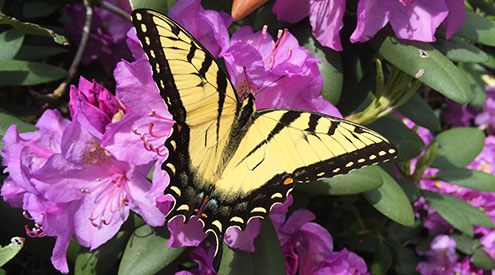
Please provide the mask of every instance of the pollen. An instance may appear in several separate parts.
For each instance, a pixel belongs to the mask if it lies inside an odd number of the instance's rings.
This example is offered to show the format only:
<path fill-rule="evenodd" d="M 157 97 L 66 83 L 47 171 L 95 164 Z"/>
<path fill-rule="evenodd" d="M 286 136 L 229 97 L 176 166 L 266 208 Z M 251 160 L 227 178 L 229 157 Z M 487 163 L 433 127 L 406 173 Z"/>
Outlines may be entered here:
<path fill-rule="evenodd" d="M 109 160 L 109 156 L 108 152 L 101 147 L 99 143 L 95 141 L 91 141 L 85 153 L 83 154 L 82 159 L 82 163 L 84 164 L 97 165 L 102 164 Z"/>

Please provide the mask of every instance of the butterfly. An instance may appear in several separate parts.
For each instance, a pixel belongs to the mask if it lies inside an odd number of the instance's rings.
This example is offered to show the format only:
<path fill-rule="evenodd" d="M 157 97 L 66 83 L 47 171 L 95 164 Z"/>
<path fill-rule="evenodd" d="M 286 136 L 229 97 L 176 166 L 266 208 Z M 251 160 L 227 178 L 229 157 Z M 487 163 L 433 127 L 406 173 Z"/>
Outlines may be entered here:
<path fill-rule="evenodd" d="M 167 216 L 168 221 L 181 216 L 186 224 L 191 218 L 196 217 L 202 222 L 204 232 L 212 232 L 216 240 L 215 259 L 219 258 L 219 249 L 228 228 L 235 227 L 243 230 L 252 218 L 264 218 L 273 206 L 284 202 L 296 183 L 308 183 L 318 179 L 347 173 L 358 168 L 386 161 L 396 157 L 397 152 L 394 146 L 378 133 L 352 122 L 314 112 L 290 109 L 256 109 L 254 96 L 250 92 L 240 101 L 232 84 L 215 59 L 190 33 L 170 18 L 153 10 L 137 9 L 132 12 L 132 19 L 137 35 L 148 58 L 156 85 L 175 123 L 165 145 L 169 153 L 161 168 L 170 175 L 170 182 L 163 193 L 173 196 L 174 202 Z"/>

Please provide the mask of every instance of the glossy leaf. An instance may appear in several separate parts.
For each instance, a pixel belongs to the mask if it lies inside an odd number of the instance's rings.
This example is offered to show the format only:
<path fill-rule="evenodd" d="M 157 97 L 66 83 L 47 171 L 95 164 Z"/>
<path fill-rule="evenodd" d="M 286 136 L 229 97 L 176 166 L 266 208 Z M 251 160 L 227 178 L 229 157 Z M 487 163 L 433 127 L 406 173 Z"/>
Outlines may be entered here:
<path fill-rule="evenodd" d="M 9 85 L 33 85 L 50 82 L 64 78 L 68 72 L 63 69 L 44 63 L 15 60 L 0 60 L 0 86 Z"/>
<path fill-rule="evenodd" d="M 472 96 L 470 88 L 465 77 L 447 57 L 428 43 L 417 41 L 403 40 L 390 36 L 377 35 L 374 39 L 371 40 L 371 45 L 376 49 L 380 55 L 392 64 L 413 77 L 421 70 L 425 71 L 419 80 L 447 97 L 462 104 L 466 104 L 470 102 Z"/>
<path fill-rule="evenodd" d="M 20 237 L 14 237 L 11 239 L 11 243 L 3 247 L 0 247 L 0 267 L 1 267 L 17 255 L 23 247 L 24 245 L 25 239 Z"/>
<path fill-rule="evenodd" d="M 141 8 L 152 9 L 156 11 L 158 11 L 164 14 L 168 14 L 168 13 L 172 7 L 177 1 L 178 0 L 131 0 L 129 1 L 133 10 L 136 9 Z"/>
<path fill-rule="evenodd" d="M 407 102 L 399 107 L 398 110 L 401 114 L 405 116 L 415 123 L 428 129 L 432 131 L 439 131 L 441 126 L 439 120 L 429 105 L 418 94 L 414 94 Z"/>
<path fill-rule="evenodd" d="M 225 245 L 223 250 L 222 259 L 218 274 L 254 275 L 263 274 L 286 274 L 285 263 L 281 246 L 274 227 L 269 219 L 262 220 L 262 222 L 259 234 L 255 240 L 255 252 L 251 253 L 246 252 L 235 249 L 232 249 Z"/>
<path fill-rule="evenodd" d="M 128 242 L 123 255 L 119 268 L 118 274 L 154 274 L 174 261 L 178 257 L 181 255 L 185 248 L 184 247 L 178 248 L 168 247 L 168 238 L 166 236 L 164 228 L 152 228 L 146 224 L 135 230 Z"/>
<path fill-rule="evenodd" d="M 343 71 L 340 54 L 334 51 L 329 48 L 321 46 L 315 39 L 311 36 L 307 43 L 302 46 L 306 48 L 312 53 L 314 58 L 318 58 L 322 61 L 317 65 L 323 78 L 323 87 L 320 95 L 329 101 L 334 104 L 338 103 L 340 98 L 343 84 Z"/>
<path fill-rule="evenodd" d="M 448 169 L 456 167 L 462 168 L 471 163 L 482 150 L 484 145 L 485 136 L 483 132 L 475 128 L 460 127 L 448 130 L 441 133 L 436 136 L 433 141 L 439 142 L 439 145 L 435 159 L 432 164 L 432 167 L 444 169 Z"/>
<path fill-rule="evenodd" d="M 473 253 L 471 257 L 471 261 L 475 266 L 483 269 L 488 271 L 493 270 L 495 269 L 495 262 L 493 258 L 481 248 L 477 248 Z"/>
<path fill-rule="evenodd" d="M 465 254 L 470 255 L 473 253 L 474 246 L 474 242 L 473 238 L 464 234 L 453 234 L 449 237 L 452 237 L 455 241 L 456 245 L 456 249 Z"/>
<path fill-rule="evenodd" d="M 387 116 L 380 119 L 366 126 L 378 132 L 388 139 L 393 144 L 397 147 L 399 154 L 397 159 L 398 161 L 411 159 L 419 155 L 423 151 L 424 147 L 424 143 L 420 137 L 412 130 L 405 126 L 403 122 L 397 119 L 392 116 Z"/>
<path fill-rule="evenodd" d="M 131 230 L 125 230 L 119 232 L 110 240 L 95 250 L 88 252 L 79 253 L 76 258 L 74 269 L 75 274 L 104 274 L 110 271 L 120 259 L 127 242 L 132 232 Z"/>
<path fill-rule="evenodd" d="M 484 212 L 461 199 L 446 194 L 438 193 L 426 190 L 422 190 L 422 194 L 428 204 L 440 214 L 445 220 L 465 234 L 472 237 L 473 235 L 473 230 L 472 226 L 475 225 L 484 226 L 492 228 L 494 226 L 492 221 Z"/>
<path fill-rule="evenodd" d="M 483 172 L 483 171 L 467 169 L 459 168 L 455 168 L 457 169 L 442 170 L 434 176 L 438 179 L 449 183 L 468 188 L 476 190 L 491 192 L 495 192 L 495 176 L 491 174 Z"/>
<path fill-rule="evenodd" d="M 60 35 L 49 29 L 33 23 L 23 22 L 20 21 L 15 18 L 10 17 L 4 14 L 0 14 L 0 24 L 6 24 L 10 25 L 19 31 L 25 34 L 36 35 L 40 36 L 51 37 L 56 43 L 64 45 L 68 45 L 67 39 L 62 35 Z"/>
<path fill-rule="evenodd" d="M 411 205 L 406 195 L 400 186 L 389 174 L 382 170 L 381 174 L 383 183 L 381 187 L 377 189 L 363 194 L 366 200 L 376 209 L 385 216 L 398 223 L 407 226 L 412 226 L 414 223 L 414 213 Z"/>
<path fill-rule="evenodd" d="M 447 40 L 438 37 L 437 40 L 433 45 L 436 48 L 451 60 L 455 62 L 459 62 L 478 63 L 487 61 L 488 55 L 479 48 L 457 37 L 454 36 Z"/>
<path fill-rule="evenodd" d="M 479 43 L 490 46 L 495 46 L 495 21 L 477 14 L 473 12 L 466 11 L 466 18 L 464 23 L 461 27 L 455 34 L 456 36 L 460 36 Z"/>
<path fill-rule="evenodd" d="M 20 32 L 13 28 L 0 33 L 0 59 L 6 60 L 7 59 L 13 59 L 16 54 L 19 50 L 24 40 L 24 33 Z"/>
<path fill-rule="evenodd" d="M 341 175 L 331 178 L 323 179 L 313 183 L 296 185 L 296 190 L 326 195 L 345 195 L 356 194 L 377 189 L 382 185 L 381 168 L 378 166 L 372 166 L 368 167 L 362 168 L 345 175 Z"/>
<path fill-rule="evenodd" d="M 371 274 L 387 274 L 392 265 L 392 253 L 391 251 L 386 244 L 382 243 L 380 243 L 377 248 L 377 249 L 374 254 L 373 260 L 370 267 L 371 271 Z"/>
<path fill-rule="evenodd" d="M 463 72 L 467 79 L 473 93 L 473 97 L 470 103 L 474 108 L 479 109 L 482 107 L 486 99 L 486 92 L 485 87 L 486 83 L 482 80 L 481 75 L 487 74 L 487 70 L 482 66 L 478 64 L 470 63 L 462 63 L 457 65 L 459 69 Z"/>
<path fill-rule="evenodd" d="M 59 47 L 41 46 L 23 45 L 17 53 L 15 57 L 15 59 L 19 60 L 34 61 L 51 56 L 52 56 L 63 53 L 68 52 L 68 49 L 66 48 Z"/>

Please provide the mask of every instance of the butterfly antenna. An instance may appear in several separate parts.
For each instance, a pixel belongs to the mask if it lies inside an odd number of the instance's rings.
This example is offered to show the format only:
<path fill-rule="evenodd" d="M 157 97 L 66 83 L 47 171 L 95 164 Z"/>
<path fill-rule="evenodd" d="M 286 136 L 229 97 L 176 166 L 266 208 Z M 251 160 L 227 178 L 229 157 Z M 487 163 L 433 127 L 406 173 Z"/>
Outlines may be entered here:
<path fill-rule="evenodd" d="M 267 88 L 279 81 L 285 77 L 287 76 L 285 75 L 283 75 L 279 77 L 267 85 L 263 87 L 258 91 L 255 94 L 254 92 L 254 96 L 255 96 Z"/>

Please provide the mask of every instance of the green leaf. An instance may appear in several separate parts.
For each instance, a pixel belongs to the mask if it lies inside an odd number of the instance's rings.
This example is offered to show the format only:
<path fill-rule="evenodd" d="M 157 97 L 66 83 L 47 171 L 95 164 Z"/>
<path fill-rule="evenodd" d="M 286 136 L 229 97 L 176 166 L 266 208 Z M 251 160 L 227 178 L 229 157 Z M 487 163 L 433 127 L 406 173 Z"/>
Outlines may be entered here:
<path fill-rule="evenodd" d="M 219 269 L 218 274 L 254 275 L 263 274 L 286 274 L 284 257 L 280 243 L 273 225 L 269 219 L 262 220 L 259 236 L 255 239 L 255 252 L 251 253 L 229 248 L 228 246 L 224 245 L 221 264 Z"/>
<path fill-rule="evenodd" d="M 490 255 L 485 252 L 482 248 L 477 248 L 473 253 L 471 257 L 471 261 L 475 266 L 488 271 L 489 270 L 494 270 L 495 268 L 495 263 L 493 259 Z"/>
<path fill-rule="evenodd" d="M 95 250 L 88 252 L 79 253 L 76 258 L 74 270 L 75 274 L 105 274 L 109 272 L 120 259 L 127 242 L 132 232 L 131 230 L 126 230 L 124 231 L 120 231 L 111 239 Z"/>
<path fill-rule="evenodd" d="M 389 174 L 382 170 L 381 174 L 383 183 L 381 187 L 376 190 L 364 193 L 363 195 L 370 204 L 381 213 L 387 217 L 400 224 L 407 226 L 412 226 L 414 223 L 414 213 L 411 205 L 409 202 L 408 198 L 402 189 L 397 183 Z"/>
<path fill-rule="evenodd" d="M 421 70 L 425 71 L 419 80 L 447 97 L 459 103 L 466 104 L 470 102 L 472 96 L 470 88 L 465 77 L 449 59 L 431 45 L 424 42 L 407 40 L 403 40 L 390 36 L 384 36 L 379 34 L 370 41 L 372 46 L 376 49 L 380 55 L 392 64 L 413 77 Z"/>
<path fill-rule="evenodd" d="M 22 13 L 23 17 L 28 18 L 35 18 L 44 17 L 49 15 L 55 12 L 60 6 L 55 4 L 50 3 L 36 2 L 31 3 L 27 2 L 29 3 L 24 3 L 22 6 Z"/>
<path fill-rule="evenodd" d="M 483 47 L 483 49 L 488 55 L 488 60 L 486 61 L 481 64 L 491 69 L 495 69 L 495 48 L 491 47 Z"/>
<path fill-rule="evenodd" d="M 19 50 L 20 49 L 24 39 L 24 34 L 20 32 L 15 29 L 10 29 L 0 33 L 0 59 L 13 59 L 16 54 Z"/>
<path fill-rule="evenodd" d="M 433 45 L 436 48 L 451 60 L 455 62 L 479 63 L 487 61 L 488 55 L 479 48 L 457 37 L 454 36 L 447 40 L 438 37 L 437 40 Z"/>
<path fill-rule="evenodd" d="M 482 11 L 488 15 L 490 15 L 495 16 L 495 7 L 494 5 L 489 3 L 484 0 L 469 0 L 469 4 L 470 4 L 474 7 L 478 8 Z"/>
<path fill-rule="evenodd" d="M 165 236 L 167 231 L 163 228 L 152 228 L 146 224 L 138 228 L 137 228 L 129 240 L 125 249 L 119 268 L 118 274 L 154 274 L 171 263 L 182 254 L 185 248 L 172 248 L 167 245 L 169 239 Z"/>
<path fill-rule="evenodd" d="M 467 235 L 463 234 L 452 234 L 451 237 L 455 240 L 456 244 L 456 249 L 465 254 L 470 255 L 473 253 L 473 249 L 475 243 L 473 238 Z"/>
<path fill-rule="evenodd" d="M 399 107 L 398 110 L 401 114 L 405 116 L 415 123 L 428 129 L 435 132 L 441 129 L 440 121 L 439 120 L 431 108 L 425 100 L 421 98 L 418 94 L 414 94 L 407 102 Z"/>
<path fill-rule="evenodd" d="M 313 55 L 313 57 L 321 59 L 321 63 L 318 63 L 318 67 L 323 78 L 323 87 L 321 92 L 321 96 L 330 102 L 334 104 L 338 103 L 341 95 L 343 83 L 343 71 L 341 58 L 339 53 L 327 47 L 321 46 L 315 38 L 312 35 L 308 40 L 303 46 L 309 50 Z"/>
<path fill-rule="evenodd" d="M 438 179 L 449 183 L 468 188 L 481 191 L 495 192 L 495 176 L 478 170 L 474 170 L 461 168 L 455 168 L 457 169 L 442 170 L 434 176 Z"/>
<path fill-rule="evenodd" d="M 0 24 L 6 24 L 10 25 L 15 28 L 19 31 L 25 34 L 35 35 L 48 37 L 52 37 L 54 41 L 58 44 L 64 45 L 68 45 L 67 39 L 63 36 L 58 34 L 51 30 L 47 28 L 42 27 L 36 24 L 26 22 L 22 22 L 14 18 L 7 16 L 3 14 L 0 14 Z"/>
<path fill-rule="evenodd" d="M 487 73 L 486 69 L 482 66 L 478 64 L 470 63 L 462 63 L 457 65 L 458 67 L 464 74 L 467 79 L 473 93 L 473 97 L 470 103 L 474 108 L 479 109 L 482 107 L 486 99 L 486 92 L 485 87 L 486 83 L 482 80 L 481 76 Z"/>
<path fill-rule="evenodd" d="M 24 245 L 24 243 L 25 239 L 20 237 L 13 237 L 10 244 L 4 247 L 0 247 L 0 268 L 4 265 L 18 254 Z"/>
<path fill-rule="evenodd" d="M 487 215 L 478 208 L 461 199 L 446 194 L 438 193 L 426 190 L 422 190 L 422 194 L 428 204 L 440 214 L 445 220 L 465 234 L 469 236 L 473 237 L 473 225 L 477 225 L 492 228 L 494 227 L 493 222 Z"/>
<path fill-rule="evenodd" d="M 476 128 L 458 127 L 443 132 L 437 135 L 432 142 L 438 142 L 439 146 L 437 151 L 435 160 L 433 162 L 431 167 L 443 169 L 449 169 L 457 167 L 460 168 L 464 167 L 472 162 L 479 154 L 483 150 L 485 137 L 483 132 Z"/>
<path fill-rule="evenodd" d="M 388 246 L 383 243 L 380 243 L 377 248 L 377 249 L 374 254 L 373 261 L 372 261 L 370 269 L 371 269 L 371 274 L 376 275 L 387 274 L 387 273 L 390 269 L 392 265 L 392 253 L 388 247 Z"/>
<path fill-rule="evenodd" d="M 473 12 L 466 11 L 466 17 L 464 23 L 461 27 L 455 34 L 456 36 L 460 36 L 479 43 L 490 46 L 495 46 L 495 22 L 485 17 L 483 17 Z"/>
<path fill-rule="evenodd" d="M 401 177 L 398 181 L 399 184 L 407 196 L 409 200 L 411 203 L 415 201 L 416 201 L 420 194 L 418 187 L 418 185 L 416 184 L 411 180 L 407 178 L 403 177 Z"/>
<path fill-rule="evenodd" d="M 168 13 L 172 7 L 178 0 L 130 0 L 130 3 L 133 10 L 141 8 L 152 9 L 156 11 L 160 12 L 164 14 L 168 14 Z"/>
<path fill-rule="evenodd" d="M 382 185 L 381 168 L 378 166 L 371 166 L 362 168 L 345 175 L 340 175 L 332 178 L 328 178 L 307 184 L 297 184 L 295 190 L 326 195 L 345 195 L 356 194 L 377 189 Z"/>
<path fill-rule="evenodd" d="M 50 82 L 64 78 L 68 74 L 65 70 L 48 64 L 36 62 L 13 60 L 0 60 L 0 86 L 9 85 L 33 85 Z"/>
<path fill-rule="evenodd" d="M 386 137 L 390 142 L 396 146 L 399 153 L 397 160 L 399 161 L 412 159 L 417 156 L 423 151 L 424 147 L 424 143 L 420 137 L 416 133 L 416 132 L 410 129 L 399 119 L 394 116 L 388 116 L 379 119 L 376 121 L 368 125 L 368 127 L 376 131 Z"/>
<path fill-rule="evenodd" d="M 20 49 L 18 53 L 16 54 L 15 59 L 20 60 L 33 61 L 42 59 L 51 56 L 57 55 L 59 54 L 68 52 L 68 49 L 60 47 L 42 46 L 26 45 L 25 43 Z"/>

